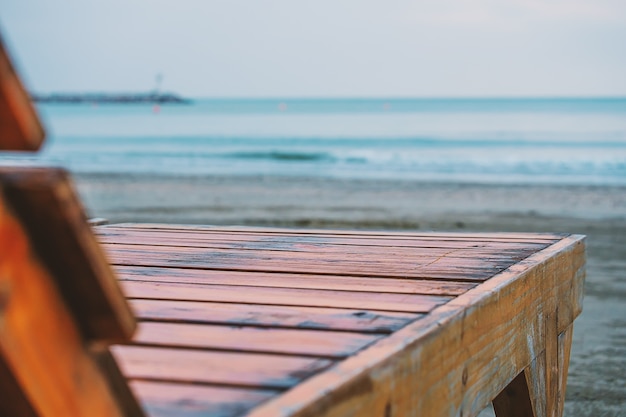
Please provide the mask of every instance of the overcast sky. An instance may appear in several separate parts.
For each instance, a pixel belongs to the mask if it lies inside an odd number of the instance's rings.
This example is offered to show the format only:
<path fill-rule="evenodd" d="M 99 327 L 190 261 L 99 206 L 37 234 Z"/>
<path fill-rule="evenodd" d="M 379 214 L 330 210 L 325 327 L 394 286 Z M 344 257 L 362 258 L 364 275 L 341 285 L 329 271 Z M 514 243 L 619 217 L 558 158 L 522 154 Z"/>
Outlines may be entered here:
<path fill-rule="evenodd" d="M 153 89 L 157 73 L 163 74 L 163 89 L 194 97 L 314 97 L 553 96 L 626 95 L 626 0 L 323 0 L 309 1 L 287 0 L 100 0 L 0 0 L 0 29 L 30 89 L 39 92 L 66 91 L 136 91 Z"/>

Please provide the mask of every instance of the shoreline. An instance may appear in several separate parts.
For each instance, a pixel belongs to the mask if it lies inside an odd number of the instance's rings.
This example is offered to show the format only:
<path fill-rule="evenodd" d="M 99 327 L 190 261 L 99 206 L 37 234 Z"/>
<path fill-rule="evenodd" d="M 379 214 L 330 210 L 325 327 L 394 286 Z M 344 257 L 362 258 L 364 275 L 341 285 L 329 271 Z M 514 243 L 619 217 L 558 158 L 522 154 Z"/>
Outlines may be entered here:
<path fill-rule="evenodd" d="M 322 178 L 278 176 L 212 175 L 192 176 L 101 174 L 74 174 L 74 179 L 88 207 L 95 209 L 94 215 L 118 222 L 124 221 L 259 225 L 310 226 L 327 224 L 331 227 L 365 228 L 369 227 L 398 229 L 407 228 L 423 228 L 431 223 L 437 228 L 436 220 L 456 218 L 455 223 L 470 219 L 475 222 L 487 217 L 508 216 L 514 224 L 516 216 L 567 218 L 597 220 L 626 220 L 626 186 L 523 184 L 496 184 L 379 180 Z"/>

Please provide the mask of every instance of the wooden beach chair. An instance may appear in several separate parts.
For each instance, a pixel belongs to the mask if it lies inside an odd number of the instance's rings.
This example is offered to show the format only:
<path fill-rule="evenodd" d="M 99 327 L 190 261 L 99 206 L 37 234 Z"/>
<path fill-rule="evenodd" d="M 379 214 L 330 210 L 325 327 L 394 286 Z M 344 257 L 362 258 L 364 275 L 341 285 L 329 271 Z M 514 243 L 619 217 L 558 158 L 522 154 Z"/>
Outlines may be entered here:
<path fill-rule="evenodd" d="M 106 259 L 85 219 L 82 207 L 77 198 L 67 174 L 62 169 L 14 167 L 4 166 L 0 168 L 0 416 L 32 417 L 37 416 L 143 416 L 107 348 L 111 343 L 128 341 L 137 325 Z M 16 75 L 0 38 L 0 151 L 35 151 L 43 144 L 44 132 L 27 95 Z"/>
<path fill-rule="evenodd" d="M 0 416 L 107 416 L 142 415 L 108 350 L 110 343 L 129 341 L 135 327 L 135 320 L 118 286 L 111 269 L 91 231 L 64 171 L 45 168 L 3 168 L 0 172 L 0 394 Z"/>
<path fill-rule="evenodd" d="M 585 251 L 583 236 L 521 233 L 485 234 L 305 230 L 130 224 L 89 227 L 68 175 L 62 169 L 7 167 L 0 168 L 0 416 L 38 417 L 81 416 L 222 417 L 332 417 L 475 416 L 492 401 L 498 417 L 558 417 L 562 416 L 573 322 L 582 309 Z M 35 115 L 2 50 L 0 66 L 0 150 L 36 149 L 44 138 Z"/>

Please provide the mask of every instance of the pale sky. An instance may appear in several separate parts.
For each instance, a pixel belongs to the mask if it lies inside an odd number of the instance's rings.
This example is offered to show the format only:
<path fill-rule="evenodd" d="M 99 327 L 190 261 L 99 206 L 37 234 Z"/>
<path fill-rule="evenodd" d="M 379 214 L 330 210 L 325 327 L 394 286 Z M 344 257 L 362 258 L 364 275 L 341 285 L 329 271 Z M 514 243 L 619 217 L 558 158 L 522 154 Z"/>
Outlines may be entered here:
<path fill-rule="evenodd" d="M 442 97 L 491 96 L 626 96 L 626 0 L 315 0 L 222 0 L 0 0 L 0 29 L 30 90 L 38 92 L 79 91 L 144 91 L 154 88 L 156 75 L 163 74 L 163 89 L 194 97 Z"/>

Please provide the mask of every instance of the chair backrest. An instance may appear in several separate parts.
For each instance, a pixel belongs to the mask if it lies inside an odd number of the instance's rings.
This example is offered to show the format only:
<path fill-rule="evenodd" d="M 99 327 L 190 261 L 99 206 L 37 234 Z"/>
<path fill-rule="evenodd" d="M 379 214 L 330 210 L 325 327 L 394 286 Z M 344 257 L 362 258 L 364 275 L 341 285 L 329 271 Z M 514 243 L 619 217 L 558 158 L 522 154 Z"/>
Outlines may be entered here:
<path fill-rule="evenodd" d="M 44 131 L 30 100 L 15 71 L 0 35 L 0 150 L 33 151 L 39 149 L 44 139 Z"/>
<path fill-rule="evenodd" d="M 0 171 L 0 416 L 38 417 L 123 416 L 142 416 L 143 412 L 135 400 L 108 349 L 111 343 L 129 341 L 136 326 L 134 317 L 119 287 L 112 270 L 89 226 L 82 207 L 67 172 L 58 168 L 2 167 Z M 44 140 L 43 131 L 27 95 L 15 74 L 0 39 L 0 150 L 36 150 Z"/>

